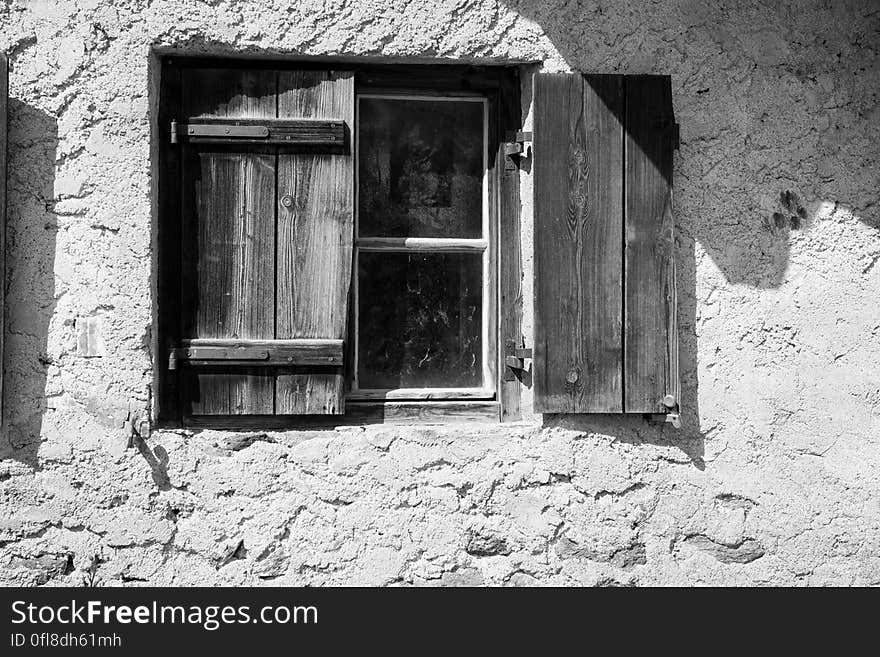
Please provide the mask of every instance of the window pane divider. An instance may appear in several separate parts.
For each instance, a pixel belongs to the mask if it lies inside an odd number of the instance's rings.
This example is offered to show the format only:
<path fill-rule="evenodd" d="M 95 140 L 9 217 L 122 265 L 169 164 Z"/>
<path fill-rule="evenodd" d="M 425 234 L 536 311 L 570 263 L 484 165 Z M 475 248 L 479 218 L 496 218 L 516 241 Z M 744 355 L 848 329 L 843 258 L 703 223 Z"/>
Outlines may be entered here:
<path fill-rule="evenodd" d="M 489 247 L 489 240 L 480 238 L 471 239 L 463 238 L 424 238 L 402 237 L 362 237 L 355 240 L 358 250 L 375 252 L 386 251 L 446 252 L 483 252 Z"/>

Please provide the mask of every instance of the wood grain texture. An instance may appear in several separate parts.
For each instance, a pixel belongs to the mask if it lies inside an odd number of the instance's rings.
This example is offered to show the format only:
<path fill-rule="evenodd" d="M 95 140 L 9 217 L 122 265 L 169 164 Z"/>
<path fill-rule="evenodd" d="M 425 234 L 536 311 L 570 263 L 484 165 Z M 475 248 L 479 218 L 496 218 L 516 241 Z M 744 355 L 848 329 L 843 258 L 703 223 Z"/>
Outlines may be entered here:
<path fill-rule="evenodd" d="M 346 126 L 344 122 L 339 120 L 311 119 L 288 120 L 268 118 L 264 119 L 235 118 L 237 119 L 200 117 L 188 123 L 177 123 L 176 137 L 179 143 L 201 144 L 258 145 L 273 145 L 292 148 L 313 147 L 309 152 L 342 152 L 345 146 Z"/>
<path fill-rule="evenodd" d="M 460 401 L 456 402 L 399 402 L 395 403 L 367 402 L 349 402 L 345 417 L 326 415 L 231 415 L 223 416 L 193 415 L 182 418 L 185 427 L 239 430 L 270 430 L 301 429 L 307 427 L 329 427 L 368 424 L 412 424 L 417 425 L 459 423 L 498 423 L 501 404 L 497 402 Z"/>
<path fill-rule="evenodd" d="M 672 131 L 667 127 L 674 123 L 670 79 L 666 76 L 628 76 L 626 80 L 626 175 L 625 214 L 626 218 L 624 375 L 626 412 L 661 413 L 669 410 L 661 403 L 665 395 L 673 394 L 677 404 L 680 398 L 679 387 L 675 287 L 673 253 L 672 175 L 673 159 Z"/>
<path fill-rule="evenodd" d="M 279 371 L 276 381 L 276 412 L 297 415 L 309 415 L 318 414 L 339 415 L 345 412 L 342 368 L 302 368 L 286 369 Z"/>
<path fill-rule="evenodd" d="M 390 403 L 350 402 L 347 416 L 352 420 L 366 423 L 443 424 L 458 422 L 498 422 L 500 418 L 500 403 L 492 401 L 450 401 L 448 402 L 398 402 Z"/>
<path fill-rule="evenodd" d="M 622 411 L 622 249 L 623 137 L 621 120 L 623 83 L 621 76 L 582 76 L 578 74 L 535 75 L 534 151 L 535 155 L 535 331 L 534 359 L 535 410 L 544 413 L 613 413 Z"/>
<path fill-rule="evenodd" d="M 270 339 L 274 338 L 275 270 L 275 155 L 187 148 L 183 157 L 182 316 L 182 338 Z M 251 118 L 273 118 L 276 113 L 276 73 L 269 71 L 211 69 L 181 72 L 182 109 L 184 117 Z M 190 383 L 181 390 L 184 412 L 214 414 L 273 412 L 274 382 L 270 373 L 244 369 L 240 375 L 233 370 L 226 373 L 192 371 L 183 378 Z"/>
<path fill-rule="evenodd" d="M 224 369 L 215 368 L 200 370 L 193 369 L 181 371 L 183 384 L 182 388 L 186 395 L 182 410 L 183 416 L 196 415 L 236 415 L 269 414 L 273 413 L 273 399 L 274 383 L 273 378 L 255 368 L 235 368 Z"/>
<path fill-rule="evenodd" d="M 522 281 L 520 170 L 518 166 L 507 169 L 507 157 L 503 152 L 503 142 L 499 139 L 489 151 L 495 153 L 491 167 L 498 191 L 498 211 L 499 307 L 499 339 L 497 343 L 501 363 L 498 381 L 502 421 L 516 421 L 521 419 L 521 393 L 523 382 L 521 376 L 505 377 L 504 350 L 507 341 L 511 340 L 517 345 L 523 345 L 522 325 L 523 305 Z M 522 128 L 519 92 L 519 78 L 512 76 L 503 78 L 496 102 L 491 104 L 499 117 L 499 124 L 495 135 L 502 135 L 509 131 L 518 131 Z"/>
<path fill-rule="evenodd" d="M 277 74 L 275 71 L 231 68 L 199 68 L 195 69 L 183 68 L 181 72 L 182 116 L 176 118 L 181 122 L 196 118 L 276 118 Z"/>
<path fill-rule="evenodd" d="M 187 158 L 184 167 L 186 189 L 192 191 L 194 224 L 187 222 L 186 245 L 193 250 L 192 258 L 185 261 L 185 275 L 192 284 L 187 292 L 191 294 L 195 312 L 191 315 L 192 323 L 185 328 L 185 334 L 194 338 L 265 339 L 274 337 L 274 214 L 275 174 L 274 157 L 234 153 L 202 153 Z"/>
<path fill-rule="evenodd" d="M 482 252 L 489 248 L 489 240 L 479 238 L 473 239 L 461 238 L 423 238 L 401 237 L 362 237 L 356 239 L 357 244 L 360 251 L 386 251 L 397 252 L 405 250 L 420 252 L 441 252 L 458 253 L 471 251 L 476 252 Z"/>
<path fill-rule="evenodd" d="M 276 338 L 318 338 L 345 339 L 347 334 L 354 214 L 353 202 L 354 164 L 350 151 L 340 154 L 282 153 L 278 160 L 278 197 L 288 195 L 293 198 L 290 207 L 278 206 L 278 250 L 276 324 Z M 349 71 L 286 71 L 279 74 L 278 116 L 283 119 L 342 119 L 350 128 L 354 121 L 354 75 Z M 344 413 L 344 377 L 341 369 L 316 370 L 310 372 L 278 374 L 276 391 L 276 412 L 280 414 Z"/>
<path fill-rule="evenodd" d="M 283 340 L 234 340 L 218 339 L 210 340 L 198 339 L 181 341 L 181 346 L 171 350 L 171 355 L 178 365 L 199 366 L 211 364 L 236 363 L 247 365 L 266 367 L 291 366 L 328 366 L 341 367 L 343 363 L 343 340 L 311 339 Z M 210 359 L 200 358 L 200 352 L 206 349 L 214 351 Z M 260 354 L 259 359 L 249 363 L 254 354 Z M 237 353 L 242 353 L 244 358 L 236 358 Z"/>
<path fill-rule="evenodd" d="M 5 285 L 6 277 L 5 273 L 6 225 L 6 216 L 7 194 L 6 186 L 7 174 L 7 136 L 8 114 L 8 62 L 5 53 L 0 53 L 0 427 L 4 427 L 3 416 L 3 391 L 5 315 Z"/>

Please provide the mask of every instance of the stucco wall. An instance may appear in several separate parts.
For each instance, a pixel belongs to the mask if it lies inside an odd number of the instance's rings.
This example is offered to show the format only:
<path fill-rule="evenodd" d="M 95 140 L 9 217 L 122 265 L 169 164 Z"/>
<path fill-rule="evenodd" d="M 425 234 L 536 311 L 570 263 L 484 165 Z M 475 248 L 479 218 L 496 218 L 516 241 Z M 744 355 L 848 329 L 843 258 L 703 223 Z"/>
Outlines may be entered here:
<path fill-rule="evenodd" d="M 15 0 L 0 8 L 0 44 L 11 56 L 10 154 L 7 270 L 6 426 L 0 449 L 0 584 L 80 583 L 89 565 L 98 584 L 595 584 L 880 584 L 880 222 L 879 10 L 875 2 L 736 2 L 713 8 L 702 2 L 423 1 L 31 2 Z M 220 52 L 273 50 L 301 54 L 543 61 L 545 70 L 671 74 L 682 143 L 674 170 L 685 426 L 680 430 L 650 426 L 638 419 L 528 416 L 515 426 L 379 427 L 260 434 L 145 432 L 152 376 L 151 299 L 150 47 L 156 45 Z M 531 178 L 523 173 L 526 334 L 531 330 Z M 99 317 L 104 356 L 78 356 L 77 321 Z"/>

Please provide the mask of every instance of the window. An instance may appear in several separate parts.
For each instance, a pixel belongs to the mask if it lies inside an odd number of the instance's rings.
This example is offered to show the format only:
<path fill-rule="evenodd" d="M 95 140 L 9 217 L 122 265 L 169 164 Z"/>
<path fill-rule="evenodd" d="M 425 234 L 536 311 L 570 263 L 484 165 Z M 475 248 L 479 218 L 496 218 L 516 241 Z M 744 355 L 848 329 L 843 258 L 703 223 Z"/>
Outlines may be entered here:
<path fill-rule="evenodd" d="M 353 398 L 493 398 L 495 390 L 491 354 L 495 353 L 494 323 L 491 319 L 496 294 L 492 269 L 494 244 L 488 209 L 489 190 L 487 156 L 488 107 L 485 96 L 432 96 L 363 94 L 358 96 L 356 257 Z"/>
<path fill-rule="evenodd" d="M 677 142 L 669 77 L 538 73 L 534 78 L 534 153 L 524 162 L 517 70 L 503 67 L 383 65 L 234 61 L 162 56 L 153 162 L 157 186 L 156 420 L 162 423 L 222 427 L 289 427 L 315 422 L 502 420 L 519 418 L 521 388 L 534 382 L 534 409 L 543 413 L 630 413 L 676 415 L 680 405 L 672 205 L 673 150 Z M 523 163 L 534 175 L 534 362 L 522 335 L 519 177 Z"/>
<path fill-rule="evenodd" d="M 498 367 L 506 355 L 498 344 L 521 346 L 518 168 L 503 149 L 502 135 L 520 127 L 515 69 L 448 66 L 350 66 L 340 69 L 304 64 L 234 62 L 162 57 L 155 171 L 159 179 L 157 340 L 156 419 L 161 423 L 219 426 L 296 426 L 313 421 L 434 420 L 500 420 L 518 416 L 520 382 L 514 369 Z"/>

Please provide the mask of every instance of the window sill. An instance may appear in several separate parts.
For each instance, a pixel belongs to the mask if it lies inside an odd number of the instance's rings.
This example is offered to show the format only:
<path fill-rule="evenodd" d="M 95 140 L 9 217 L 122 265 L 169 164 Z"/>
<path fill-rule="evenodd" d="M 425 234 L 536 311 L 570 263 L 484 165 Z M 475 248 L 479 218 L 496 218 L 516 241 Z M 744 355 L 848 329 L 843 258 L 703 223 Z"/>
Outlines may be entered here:
<path fill-rule="evenodd" d="M 437 425 L 456 423 L 500 423 L 500 403 L 496 401 L 390 402 L 373 402 L 351 401 L 346 403 L 346 413 L 342 415 L 265 415 L 185 416 L 182 421 L 183 428 L 242 430 L 291 430 L 316 427 L 356 426 L 371 424 L 392 424 Z M 160 424 L 156 428 L 173 428 Z"/>

